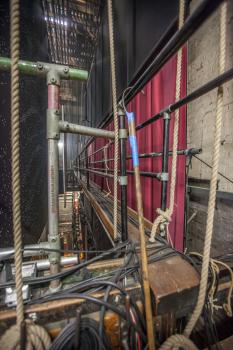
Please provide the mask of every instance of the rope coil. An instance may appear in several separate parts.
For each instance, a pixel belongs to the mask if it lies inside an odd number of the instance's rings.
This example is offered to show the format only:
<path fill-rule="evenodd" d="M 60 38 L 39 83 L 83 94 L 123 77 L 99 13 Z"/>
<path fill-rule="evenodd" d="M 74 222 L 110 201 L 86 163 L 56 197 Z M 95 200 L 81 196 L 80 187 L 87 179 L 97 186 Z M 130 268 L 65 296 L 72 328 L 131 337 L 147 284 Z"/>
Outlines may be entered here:
<path fill-rule="evenodd" d="M 46 350 L 50 348 L 51 342 L 50 337 L 47 332 L 42 326 L 36 325 L 31 321 L 27 320 L 26 323 L 26 333 L 27 333 L 25 350 Z M 15 325 L 5 332 L 0 341 L 0 348 L 6 350 L 20 350 L 20 338 L 21 334 L 19 325 Z"/>

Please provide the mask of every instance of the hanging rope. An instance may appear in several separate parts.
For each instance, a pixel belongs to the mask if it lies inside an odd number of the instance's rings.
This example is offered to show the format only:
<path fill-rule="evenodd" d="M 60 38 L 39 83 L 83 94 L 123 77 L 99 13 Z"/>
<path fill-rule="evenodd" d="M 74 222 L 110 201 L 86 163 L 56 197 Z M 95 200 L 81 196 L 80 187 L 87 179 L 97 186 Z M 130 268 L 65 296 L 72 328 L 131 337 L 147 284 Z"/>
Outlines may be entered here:
<path fill-rule="evenodd" d="M 216 115 L 213 154 L 213 165 L 211 178 L 207 217 L 207 221 L 203 255 L 203 259 L 200 284 L 197 304 L 191 317 L 185 328 L 183 337 L 189 337 L 201 314 L 205 301 L 208 278 L 208 273 L 210 258 L 210 252 L 213 229 L 214 215 L 216 199 L 216 193 L 219 162 L 220 155 L 221 135 L 221 131 L 223 111 L 223 91 L 222 87 L 219 87 L 217 97 L 217 108 Z M 225 71 L 226 41 L 226 29 L 227 3 L 224 2 L 221 7 L 220 18 L 220 44 L 219 73 L 221 74 Z M 177 336 L 172 336 L 166 340 L 160 349 L 163 350 L 168 350 L 180 345 L 175 337 Z M 188 346 L 186 349 L 190 349 Z"/>
<path fill-rule="evenodd" d="M 13 217 L 13 227 L 15 256 L 15 279 L 16 285 L 17 305 L 16 309 L 17 317 L 17 324 L 20 328 L 24 318 L 24 313 L 22 289 L 23 285 L 22 274 L 22 250 L 21 252 L 22 245 L 21 216 L 20 181 L 20 132 L 19 109 L 19 74 L 18 65 L 20 49 L 20 36 L 19 32 L 20 10 L 19 0 L 11 0 L 11 9 L 10 18 L 11 24 L 10 28 L 11 32 L 11 57 L 12 61 L 11 70 L 11 140 L 12 162 L 12 195 Z"/>
<path fill-rule="evenodd" d="M 168 224 L 171 220 L 174 208 L 175 196 L 176 181 L 177 169 L 177 156 L 179 129 L 179 118 L 180 112 L 178 108 L 175 112 L 174 126 L 173 137 L 173 148 L 172 152 L 173 156 L 172 161 L 171 180 L 170 187 L 170 199 L 169 208 L 164 211 L 158 208 L 157 212 L 159 215 L 155 220 L 153 224 L 150 239 L 151 242 L 155 242 L 155 236 L 157 232 L 158 226 L 162 223 Z M 179 49 L 177 57 L 177 66 L 176 89 L 176 101 L 180 99 L 181 82 L 182 74 L 182 49 Z M 179 30 L 183 26 L 184 22 L 185 8 L 185 0 L 180 0 L 179 15 Z"/>
<path fill-rule="evenodd" d="M 107 143 L 103 148 L 104 163 L 105 167 L 105 173 L 108 174 L 109 167 L 108 166 L 107 156 L 108 146 L 109 148 L 109 143 Z M 108 192 L 103 196 L 107 197 L 111 194 L 111 190 L 109 186 L 108 178 L 106 178 L 106 183 Z"/>
<path fill-rule="evenodd" d="M 108 16 L 109 38 L 110 53 L 111 69 L 112 95 L 113 112 L 114 122 L 115 139 L 114 148 L 114 191 L 113 208 L 114 230 L 114 241 L 117 241 L 119 238 L 117 229 L 118 205 L 118 197 L 117 193 L 118 185 L 118 164 L 119 142 L 119 127 L 118 123 L 117 102 L 117 97 L 116 74 L 115 56 L 114 41 L 114 36 L 113 19 L 112 0 L 108 0 Z"/>
<path fill-rule="evenodd" d="M 42 327 L 38 325 L 36 325 L 31 321 L 27 320 L 26 323 L 26 330 L 27 334 L 25 350 L 32 350 L 34 349 L 39 350 L 46 350 L 50 348 L 51 342 L 50 338 L 46 330 Z M 0 348 L 6 350 L 20 350 L 20 329 L 18 325 L 14 325 L 3 335 L 0 341 Z"/>
<path fill-rule="evenodd" d="M 11 70 L 11 140 L 12 162 L 12 195 L 13 217 L 13 225 L 15 257 L 15 272 L 16 294 L 17 303 L 16 308 L 16 315 L 17 319 L 16 325 L 13 326 L 6 331 L 1 338 L 0 343 L 0 349 L 9 350 L 21 349 L 22 339 L 21 340 L 24 321 L 24 308 L 22 290 L 23 285 L 22 272 L 22 251 L 21 212 L 20 208 L 21 203 L 20 196 L 20 130 L 19 107 L 19 74 L 18 65 L 20 49 L 20 34 L 19 30 L 20 16 L 20 5 L 19 0 L 11 0 L 11 10 L 10 14 L 11 26 L 11 57 L 12 61 Z M 46 330 L 42 327 L 35 325 L 30 321 L 26 321 L 25 326 L 26 346 L 24 347 L 28 350 L 34 349 L 45 350 L 50 347 L 50 338 Z"/>

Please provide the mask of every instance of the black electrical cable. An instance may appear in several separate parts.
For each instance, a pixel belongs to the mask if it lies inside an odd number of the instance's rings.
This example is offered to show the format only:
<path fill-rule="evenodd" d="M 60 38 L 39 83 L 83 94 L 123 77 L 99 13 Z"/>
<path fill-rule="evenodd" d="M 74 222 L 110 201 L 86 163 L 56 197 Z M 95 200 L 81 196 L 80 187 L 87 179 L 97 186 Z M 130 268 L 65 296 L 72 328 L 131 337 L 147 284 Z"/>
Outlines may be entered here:
<path fill-rule="evenodd" d="M 125 247 L 129 244 L 128 240 L 127 242 L 122 243 L 117 246 L 87 261 L 81 263 L 75 266 L 65 270 L 59 273 L 46 277 L 25 278 L 22 283 L 33 285 L 46 283 L 56 279 L 61 279 L 70 275 L 87 266 L 99 260 L 104 258 L 104 257 L 121 250 L 121 249 Z M 15 283 L 16 282 L 13 281 L 9 282 L 0 284 L 0 289 L 2 289 L 8 287 L 15 286 Z"/>
<path fill-rule="evenodd" d="M 50 350 L 98 350 L 100 349 L 105 350 L 110 349 L 109 345 L 108 340 L 104 332 L 103 338 L 100 338 L 98 332 L 98 322 L 92 319 L 83 317 L 78 325 L 76 321 L 75 321 L 67 325 L 60 333 L 55 339 L 51 346 Z M 79 332 L 77 332 L 77 327 L 79 327 Z"/>
<path fill-rule="evenodd" d="M 125 267 L 127 267 L 133 256 L 134 255 L 130 252 L 126 258 L 124 263 L 122 267 L 122 271 L 121 271 L 117 272 L 115 276 L 113 277 L 113 281 L 116 282 L 117 282 L 121 274 Z M 100 311 L 100 315 L 99 332 L 101 338 L 103 335 L 104 323 L 105 307 L 103 306 Z M 111 289 L 110 285 L 106 290 L 104 297 L 104 301 L 107 302 L 108 300 L 108 299 Z"/>
<path fill-rule="evenodd" d="M 53 301 L 57 300 L 66 299 L 83 299 L 96 304 L 100 306 L 105 306 L 105 308 L 111 310 L 125 320 L 126 320 L 126 313 L 118 308 L 116 305 L 110 303 L 105 301 L 83 293 L 67 293 L 69 294 L 55 295 L 51 295 L 50 298 L 46 299 L 46 303 L 49 300 Z M 144 333 L 139 326 L 139 325 L 131 323 L 136 332 L 138 332 L 144 341 L 146 341 L 146 337 Z M 43 302 L 44 301 L 40 302 L 43 303 Z"/>

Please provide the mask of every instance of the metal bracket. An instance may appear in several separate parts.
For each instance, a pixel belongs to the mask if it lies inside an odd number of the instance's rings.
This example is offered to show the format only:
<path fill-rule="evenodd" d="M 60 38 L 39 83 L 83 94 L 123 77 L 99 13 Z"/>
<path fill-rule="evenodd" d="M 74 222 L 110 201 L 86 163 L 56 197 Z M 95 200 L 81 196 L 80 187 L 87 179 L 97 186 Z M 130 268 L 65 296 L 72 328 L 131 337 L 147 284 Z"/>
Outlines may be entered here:
<path fill-rule="evenodd" d="M 123 185 L 127 186 L 127 176 L 120 176 L 118 177 L 119 183 L 121 186 Z"/>
<path fill-rule="evenodd" d="M 119 129 L 119 139 L 127 139 L 128 138 L 128 134 L 127 129 Z"/>
<path fill-rule="evenodd" d="M 48 241 L 50 245 L 50 248 L 56 250 L 60 250 L 60 236 L 58 235 L 48 235 Z M 49 255 L 49 260 L 51 264 L 55 264 L 60 263 L 60 253 L 58 252 L 50 252 Z"/>
<path fill-rule="evenodd" d="M 158 172 L 157 177 L 160 181 L 164 181 L 164 182 L 169 180 L 169 174 L 165 172 L 161 173 L 159 173 Z"/>
<path fill-rule="evenodd" d="M 164 120 L 168 120 L 171 119 L 170 114 L 171 113 L 165 112 L 163 114 L 163 118 Z"/>
<path fill-rule="evenodd" d="M 59 123 L 59 110 L 55 109 L 47 109 L 47 139 L 54 139 L 58 140 L 60 138 Z"/>
<path fill-rule="evenodd" d="M 118 108 L 118 116 L 120 117 L 121 116 L 125 116 L 125 112 L 123 108 L 120 106 Z"/>

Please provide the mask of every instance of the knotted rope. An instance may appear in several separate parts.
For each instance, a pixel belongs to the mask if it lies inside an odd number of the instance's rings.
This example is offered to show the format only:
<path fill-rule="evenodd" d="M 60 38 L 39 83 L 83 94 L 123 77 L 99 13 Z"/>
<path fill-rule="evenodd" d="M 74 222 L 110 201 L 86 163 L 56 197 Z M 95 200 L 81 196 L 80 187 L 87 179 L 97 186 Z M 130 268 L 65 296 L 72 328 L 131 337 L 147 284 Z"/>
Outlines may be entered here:
<path fill-rule="evenodd" d="M 179 120 L 180 112 L 178 108 L 175 112 L 174 124 L 173 137 L 173 148 L 172 152 L 173 152 L 171 176 L 170 191 L 170 200 L 169 207 L 164 211 L 158 208 L 157 212 L 159 215 L 155 220 L 153 224 L 150 238 L 150 242 L 155 242 L 155 236 L 157 232 L 158 226 L 162 223 L 166 224 L 170 223 L 174 208 L 175 196 L 176 181 L 177 169 L 177 156 L 179 129 Z M 182 74 L 182 49 L 179 49 L 177 56 L 177 66 L 176 71 L 177 69 L 176 86 L 176 101 L 180 99 L 181 82 Z M 185 8 L 185 0 L 180 0 L 179 15 L 179 30 L 183 26 L 184 22 Z"/>
<path fill-rule="evenodd" d="M 217 97 L 217 106 L 215 126 L 213 160 L 213 162 L 208 207 L 206 230 L 203 253 L 203 259 L 200 284 L 197 304 L 192 315 L 183 332 L 183 337 L 188 338 L 201 314 L 205 301 L 208 278 L 208 273 L 210 258 L 210 252 L 213 229 L 214 216 L 216 196 L 217 181 L 220 155 L 221 135 L 221 131 L 223 111 L 223 91 L 222 87 L 219 87 Z M 220 19 L 220 46 L 219 71 L 221 75 L 225 69 L 226 45 L 226 27 L 227 5 L 225 1 L 221 6 Z M 163 350 L 168 350 L 178 346 L 181 346 L 175 335 L 167 339 L 160 349 Z M 187 346 L 183 346 L 184 349 L 191 349 Z"/>

